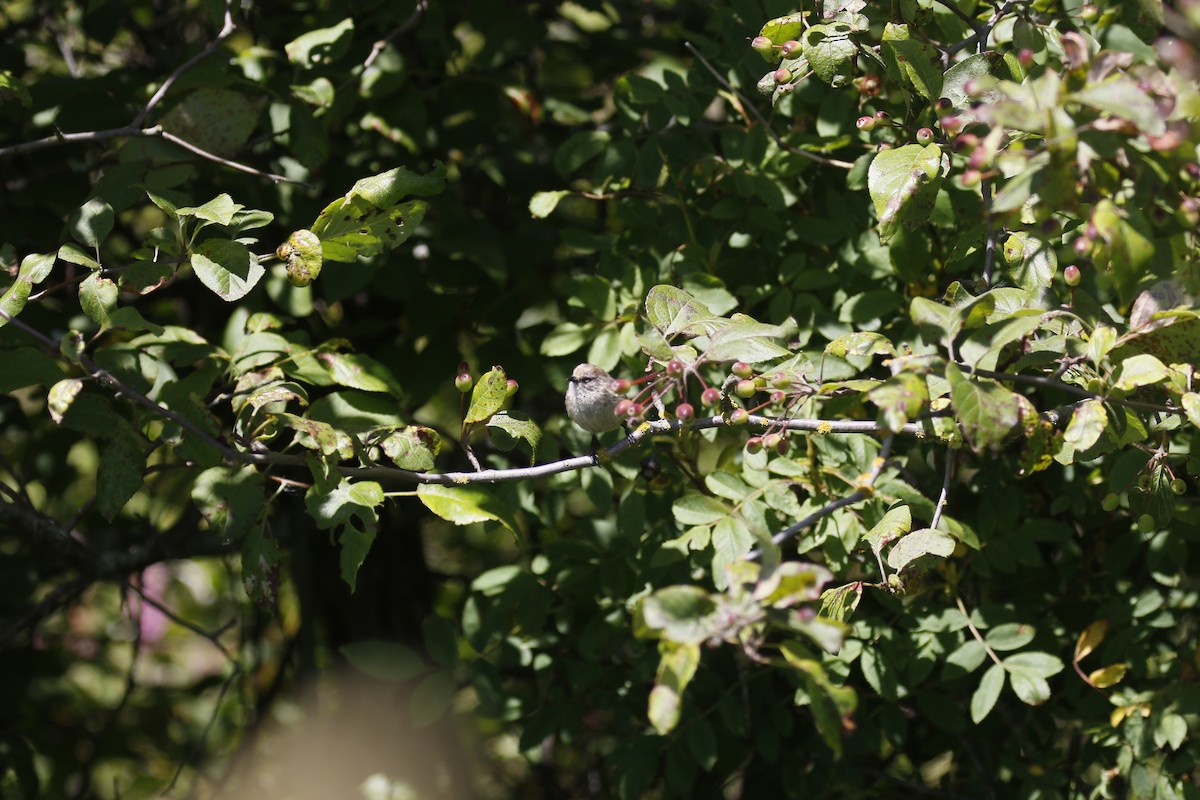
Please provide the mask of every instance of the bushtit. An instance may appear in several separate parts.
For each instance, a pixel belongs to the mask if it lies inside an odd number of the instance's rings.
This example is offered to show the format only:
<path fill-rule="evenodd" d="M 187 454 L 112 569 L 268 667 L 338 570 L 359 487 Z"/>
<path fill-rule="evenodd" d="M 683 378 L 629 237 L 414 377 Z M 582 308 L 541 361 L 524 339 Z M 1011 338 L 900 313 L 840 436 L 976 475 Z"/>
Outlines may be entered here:
<path fill-rule="evenodd" d="M 616 429 L 622 424 L 615 412 L 615 407 L 621 398 L 613 389 L 614 380 L 607 371 L 593 364 L 584 363 L 575 367 L 569 379 L 565 397 L 566 410 L 572 421 L 586 432 L 596 434 Z"/>

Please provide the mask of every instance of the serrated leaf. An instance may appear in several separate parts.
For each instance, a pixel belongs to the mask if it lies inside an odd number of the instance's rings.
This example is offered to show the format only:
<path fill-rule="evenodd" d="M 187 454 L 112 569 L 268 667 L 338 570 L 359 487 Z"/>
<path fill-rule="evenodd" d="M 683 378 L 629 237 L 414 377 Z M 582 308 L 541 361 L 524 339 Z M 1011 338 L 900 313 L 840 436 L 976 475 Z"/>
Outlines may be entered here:
<path fill-rule="evenodd" d="M 1020 421 L 1016 399 L 1012 392 L 995 383 L 986 383 L 967 378 L 955 364 L 948 364 L 946 374 L 951 390 L 951 399 L 968 442 L 977 451 L 997 446 L 1010 434 Z"/>
<path fill-rule="evenodd" d="M 866 541 L 875 555 L 879 556 L 885 547 L 911 531 L 912 521 L 911 512 L 909 506 L 901 504 L 889 509 L 879 521 L 862 537 Z"/>
<path fill-rule="evenodd" d="M 841 586 L 825 590 L 821 597 L 821 606 L 817 616 L 839 622 L 847 623 L 861 600 L 863 589 L 863 581 L 857 581 Z"/>
<path fill-rule="evenodd" d="M 193 486 L 191 496 L 197 508 L 213 530 L 219 531 L 223 541 L 230 542 L 240 541 L 260 520 L 265 508 L 265 485 L 261 475 L 254 467 L 244 466 L 239 468 L 219 466 L 205 470 L 198 475 Z"/>
<path fill-rule="evenodd" d="M 977 724 L 983 721 L 991 712 L 1003 688 L 1007 675 L 1003 667 L 998 664 L 993 664 L 984 674 L 979 685 L 972 696 L 970 705 L 971 719 Z"/>
<path fill-rule="evenodd" d="M 882 420 L 889 430 L 897 433 L 910 421 L 916 419 L 929 403 L 928 385 L 922 376 L 909 372 L 903 372 L 892 376 L 868 391 L 868 399 L 879 408 Z"/>
<path fill-rule="evenodd" d="M 384 452 L 400 469 L 422 472 L 432 470 L 435 465 L 435 459 L 441 448 L 440 435 L 434 430 L 425 426 L 412 425 L 392 433 L 380 444 Z"/>
<path fill-rule="evenodd" d="M 230 195 L 226 193 L 222 193 L 206 203 L 197 207 L 181 207 L 176 210 L 177 215 L 183 217 L 193 217 L 224 226 L 230 225 L 236 213 L 244 207 L 242 205 L 234 203 Z"/>
<path fill-rule="evenodd" d="M 928 555 L 946 558 L 953 554 L 957 542 L 954 538 L 938 530 L 926 528 L 908 534 L 899 539 L 888 552 L 887 562 L 897 573 L 910 563 L 923 556 Z"/>
<path fill-rule="evenodd" d="M 310 228 L 321 240 L 324 261 L 354 262 L 359 256 L 367 257 L 380 254 L 397 247 L 409 238 L 423 219 L 428 207 L 426 201 L 414 200 L 389 208 L 378 208 L 362 198 L 348 196 L 336 200 L 323 210 Z"/>
<path fill-rule="evenodd" d="M 197 276 L 205 286 L 227 302 L 236 301 L 248 294 L 265 274 L 265 270 L 243 243 L 225 239 L 209 239 L 202 243 L 190 257 L 190 262 Z"/>
<path fill-rule="evenodd" d="M 81 283 L 79 289 L 79 296 L 81 308 L 87 316 L 102 327 L 108 327 L 110 314 L 115 310 L 119 292 L 117 284 L 110 279 L 102 277 L 100 272 L 96 271 L 89 274 Z"/>
<path fill-rule="evenodd" d="M 1094 399 L 1084 401 L 1075 407 L 1067 427 L 1063 434 L 1064 442 L 1079 452 L 1085 451 L 1091 448 L 1099 439 L 1108 425 L 1108 416 L 1101 401 Z"/>
<path fill-rule="evenodd" d="M 1021 667 L 1011 667 L 1006 663 L 1010 683 L 1018 698 L 1029 705 L 1036 706 L 1044 703 L 1050 698 L 1050 688 L 1045 678 L 1033 670 Z"/>
<path fill-rule="evenodd" d="M 526 415 L 520 412 L 501 412 L 492 415 L 487 421 L 487 426 L 492 435 L 492 441 L 500 450 L 509 450 L 520 440 L 528 446 L 531 466 L 535 463 L 538 444 L 541 438 L 541 428 Z"/>
<path fill-rule="evenodd" d="M 942 96 L 943 78 L 938 50 L 929 43 L 910 38 L 896 39 L 888 39 L 886 35 L 881 45 L 886 60 L 895 64 L 906 87 L 910 88 L 929 101 L 935 101 Z M 894 28 L 899 26 L 888 26 Z"/>
<path fill-rule="evenodd" d="M 520 528 L 510 511 L 491 491 L 480 485 L 453 486 L 432 484 L 421 484 L 417 490 L 418 497 L 425 506 L 436 515 L 456 525 L 465 525 L 480 522 L 495 521 L 507 528 L 515 535 L 520 535 Z"/>
<path fill-rule="evenodd" d="M 471 400 L 463 421 L 468 424 L 485 421 L 501 409 L 507 397 L 507 377 L 503 369 L 499 367 L 494 367 L 478 379 L 472 390 Z"/>
<path fill-rule="evenodd" d="M 91 198 L 69 216 L 67 223 L 69 233 L 80 243 L 94 249 L 99 247 L 112 231 L 115 217 L 111 205 L 98 198 Z"/>
<path fill-rule="evenodd" d="M 678 523 L 685 526 L 706 525 L 714 524 L 730 514 L 730 509 L 720 501 L 715 498 L 697 494 L 689 494 L 675 501 L 672 507 L 673 515 Z"/>
<path fill-rule="evenodd" d="M 903 224 L 912 227 L 925 222 L 931 213 L 942 178 L 944 154 L 936 143 L 923 146 L 916 144 L 906 145 L 877 153 L 868 170 L 868 188 L 879 223 L 880 242 L 887 243 Z"/>
<path fill-rule="evenodd" d="M 854 70 L 854 62 L 858 52 L 858 48 L 849 36 L 853 31 L 850 25 L 842 22 L 812 25 L 800 35 L 803 55 L 816 75 L 835 89 L 847 83 Z"/>
<path fill-rule="evenodd" d="M 347 478 L 338 476 L 331 480 L 317 480 L 305 494 L 305 505 L 309 515 L 321 530 L 337 527 L 339 534 L 340 555 L 339 559 L 341 576 L 353 592 L 356 586 L 357 573 L 375 538 L 378 515 L 376 508 L 384 502 L 384 493 L 378 483 L 367 481 L 352 482 Z"/>
<path fill-rule="evenodd" d="M 261 106 L 258 101 L 240 92 L 228 88 L 204 86 L 189 93 L 163 117 L 161 125 L 164 130 L 208 152 L 223 156 L 233 155 L 248 141 L 256 126 Z M 170 207 L 159 206 L 175 217 L 174 205 Z M 164 198 L 151 194 L 151 200 L 157 204 Z"/>
<path fill-rule="evenodd" d="M 1023 232 L 1015 232 L 1005 240 L 1003 248 L 1005 272 L 1018 286 L 1028 291 L 1034 291 L 1048 287 L 1052 284 L 1058 265 L 1056 252 L 1050 242 Z"/>
<path fill-rule="evenodd" d="M 645 304 L 648 320 L 662 335 L 668 341 L 680 333 L 691 335 L 707 334 L 720 325 L 720 320 L 712 314 L 707 306 L 683 290 L 667 285 L 658 285 L 651 288 L 647 295 Z"/>
<path fill-rule="evenodd" d="M 1118 367 L 1114 375 L 1114 386 L 1127 392 L 1142 386 L 1152 385 L 1166 379 L 1170 373 L 1167 367 L 1153 355 L 1145 354 L 1138 354 L 1125 359 Z"/>
<path fill-rule="evenodd" d="M 716 607 L 711 597 L 699 587 L 681 585 L 663 588 L 654 592 L 641 601 L 640 609 L 643 622 L 650 630 L 658 631 L 663 638 L 682 644 L 701 644 L 712 634 L 713 617 Z"/>

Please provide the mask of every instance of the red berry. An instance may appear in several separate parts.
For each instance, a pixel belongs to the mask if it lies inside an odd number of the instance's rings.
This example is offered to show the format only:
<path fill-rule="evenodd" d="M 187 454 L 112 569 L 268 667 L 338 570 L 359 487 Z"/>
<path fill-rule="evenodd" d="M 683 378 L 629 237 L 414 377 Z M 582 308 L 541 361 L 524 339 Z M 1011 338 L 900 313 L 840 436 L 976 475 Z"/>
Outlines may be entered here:
<path fill-rule="evenodd" d="M 979 185 L 982 179 L 982 175 L 980 171 L 976 169 L 969 169 L 964 171 L 961 177 L 961 182 L 964 187 L 973 187 Z"/>
<path fill-rule="evenodd" d="M 778 389 L 787 389 L 791 384 L 791 379 L 785 372 L 776 372 L 771 377 L 771 387 Z"/>
<path fill-rule="evenodd" d="M 763 438 L 759 436 L 749 437 L 746 443 L 746 451 L 753 454 L 760 452 L 763 448 Z"/>
<path fill-rule="evenodd" d="M 629 413 L 631 407 L 635 405 L 633 401 L 627 399 L 623 399 L 618 401 L 614 409 L 614 414 L 618 417 L 626 417 L 631 416 Z"/>
<path fill-rule="evenodd" d="M 1088 236 L 1083 236 L 1076 239 L 1073 244 L 1073 248 L 1076 253 L 1081 256 L 1086 255 L 1090 250 L 1092 246 L 1092 241 Z"/>
<path fill-rule="evenodd" d="M 627 379 L 618 379 L 613 381 L 612 391 L 618 394 L 625 394 L 631 387 L 631 382 Z"/>
<path fill-rule="evenodd" d="M 679 420 L 684 421 L 694 418 L 695 414 L 694 407 L 690 404 L 685 402 L 678 405 L 675 410 L 675 415 Z"/>
<path fill-rule="evenodd" d="M 890 124 L 891 116 L 887 111 L 877 111 L 874 115 L 875 121 L 880 124 Z"/>
<path fill-rule="evenodd" d="M 516 393 L 519 388 L 519 383 L 513 379 L 508 379 L 506 383 L 505 394 L 506 398 L 510 398 Z"/>
<path fill-rule="evenodd" d="M 635 402 L 631 402 L 629 407 L 627 410 L 627 417 L 633 419 L 640 418 L 644 412 L 644 407 L 640 404 Z"/>
<path fill-rule="evenodd" d="M 1081 272 L 1077 265 L 1069 265 L 1064 270 L 1064 279 L 1067 285 L 1071 287 L 1075 287 L 1080 283 L 1081 277 Z"/>
<path fill-rule="evenodd" d="M 682 362 L 678 360 L 670 360 L 666 366 L 667 375 L 676 376 L 682 375 L 684 371 L 684 366 Z"/>
<path fill-rule="evenodd" d="M 750 378 L 753 374 L 753 369 L 751 365 L 743 361 L 737 361 L 732 365 L 731 372 L 736 376 L 740 378 Z"/>
<path fill-rule="evenodd" d="M 707 407 L 715 406 L 720 401 L 720 391 L 713 387 L 709 387 L 702 392 L 701 399 L 702 404 Z"/>
<path fill-rule="evenodd" d="M 772 405 L 778 406 L 782 405 L 786 397 L 785 393 L 782 391 L 776 390 L 771 392 L 770 397 L 770 401 Z"/>
<path fill-rule="evenodd" d="M 874 117 L 865 115 L 858 118 L 856 122 L 857 128 L 864 131 L 872 131 L 876 126 L 876 122 Z"/>
<path fill-rule="evenodd" d="M 790 82 L 792 78 L 792 74 L 790 70 L 781 66 L 773 74 L 774 81 L 778 84 L 784 84 Z"/>
<path fill-rule="evenodd" d="M 947 112 L 953 108 L 953 102 L 947 97 L 942 97 L 937 100 L 935 104 L 935 109 L 939 112 Z"/>
<path fill-rule="evenodd" d="M 1017 58 L 1022 67 L 1028 68 L 1033 62 L 1034 58 L 1034 54 L 1032 50 L 1028 48 L 1023 48 L 1017 53 Z"/>
<path fill-rule="evenodd" d="M 457 390 L 462 393 L 468 393 L 473 387 L 474 383 L 473 376 L 466 372 L 462 372 L 455 377 L 454 384 Z"/>
<path fill-rule="evenodd" d="M 958 115 L 948 115 L 939 118 L 939 126 L 946 135 L 951 136 L 958 134 L 962 130 L 963 126 L 962 118 Z"/>
<path fill-rule="evenodd" d="M 926 145 L 932 142 L 934 138 L 934 132 L 929 127 L 923 127 L 916 132 L 916 139 L 919 144 Z"/>
<path fill-rule="evenodd" d="M 789 57 L 794 53 L 801 49 L 801 42 L 794 40 L 791 40 L 784 42 L 780 49 L 781 54 L 785 57 Z"/>
<path fill-rule="evenodd" d="M 779 441 L 775 446 L 776 452 L 780 455 L 786 455 L 790 448 L 790 441 L 785 434 L 781 434 Z"/>

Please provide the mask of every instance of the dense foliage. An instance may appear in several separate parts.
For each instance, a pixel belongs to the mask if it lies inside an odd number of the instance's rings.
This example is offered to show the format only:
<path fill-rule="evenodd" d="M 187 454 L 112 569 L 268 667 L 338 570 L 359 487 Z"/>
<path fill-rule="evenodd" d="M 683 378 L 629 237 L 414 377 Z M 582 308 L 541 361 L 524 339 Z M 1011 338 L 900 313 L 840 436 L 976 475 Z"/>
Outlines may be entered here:
<path fill-rule="evenodd" d="M 1199 487 L 1200 363 L 1198 3 L 946 0 L 697 3 L 582 0 L 554 3 L 88 3 L 1 1 L 0 390 L 0 793 L 6 796 L 551 797 L 1200 797 Z M 628 431 L 591 438 L 562 412 L 567 376 L 585 360 L 621 377 Z"/>

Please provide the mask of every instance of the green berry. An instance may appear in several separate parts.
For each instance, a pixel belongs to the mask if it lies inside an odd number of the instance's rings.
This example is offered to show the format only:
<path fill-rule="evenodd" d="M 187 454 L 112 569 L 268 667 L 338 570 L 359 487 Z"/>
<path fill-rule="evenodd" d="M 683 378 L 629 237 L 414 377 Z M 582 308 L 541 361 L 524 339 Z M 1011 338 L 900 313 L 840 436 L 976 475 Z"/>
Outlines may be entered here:
<path fill-rule="evenodd" d="M 743 425 L 749 422 L 749 413 L 746 409 L 738 408 L 732 411 L 729 416 L 729 423 L 732 425 Z"/>
<path fill-rule="evenodd" d="M 1067 285 L 1071 287 L 1075 287 L 1080 283 L 1081 277 L 1081 272 L 1078 266 L 1074 265 L 1069 265 L 1064 270 L 1064 279 Z"/>
<path fill-rule="evenodd" d="M 791 384 L 791 379 L 785 372 L 776 372 L 771 376 L 770 381 L 772 387 L 776 389 L 787 389 Z"/>
<path fill-rule="evenodd" d="M 743 379 L 738 381 L 735 388 L 735 393 L 738 397 L 745 398 L 750 398 L 756 393 L 757 389 L 754 380 L 748 379 Z"/>
<path fill-rule="evenodd" d="M 856 122 L 856 125 L 858 129 L 868 132 L 872 130 L 876 127 L 876 122 L 873 116 L 867 116 L 865 115 L 858 118 Z"/>
<path fill-rule="evenodd" d="M 792 78 L 792 73 L 788 68 L 781 67 L 773 73 L 773 77 L 776 84 L 784 84 L 790 82 Z"/>
<path fill-rule="evenodd" d="M 1119 506 L 1120 500 L 1119 496 L 1115 493 L 1110 492 L 1104 496 L 1101 502 L 1101 508 L 1106 512 L 1112 512 Z"/>
<path fill-rule="evenodd" d="M 461 393 L 465 393 L 470 392 L 474 384 L 473 376 L 467 372 L 462 372 L 455 377 L 454 384 L 457 390 Z"/>
<path fill-rule="evenodd" d="M 790 40 L 785 42 L 784 42 L 780 49 L 781 54 L 786 58 L 790 56 L 801 49 L 801 42 L 794 40 Z"/>
<path fill-rule="evenodd" d="M 1177 495 L 1182 495 L 1186 493 L 1187 489 L 1187 483 L 1181 478 L 1174 478 L 1170 483 L 1170 488 L 1173 493 Z"/>
<path fill-rule="evenodd" d="M 770 57 L 774 55 L 775 48 L 772 42 L 768 37 L 762 36 L 757 36 L 751 42 L 752 49 L 765 57 Z"/>
<path fill-rule="evenodd" d="M 920 144 L 927 145 L 934 141 L 934 132 L 929 127 L 923 127 L 918 130 L 916 134 L 916 141 Z"/>
<path fill-rule="evenodd" d="M 731 370 L 732 374 L 739 378 L 747 379 L 753 377 L 753 367 L 745 361 L 736 361 L 732 366 Z"/>
<path fill-rule="evenodd" d="M 1156 528 L 1156 524 L 1153 516 L 1149 513 L 1145 513 L 1140 515 L 1137 521 L 1138 529 L 1143 533 L 1152 533 Z"/>
<path fill-rule="evenodd" d="M 513 379 L 508 379 L 506 383 L 505 392 L 505 397 L 510 398 L 515 395 L 519 388 L 519 383 Z"/>

